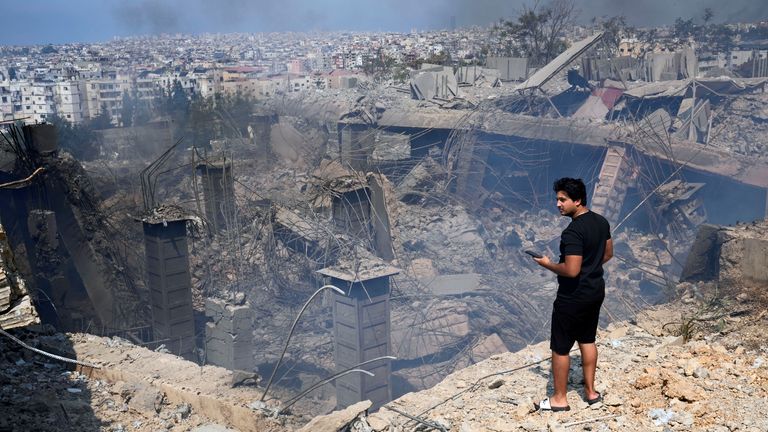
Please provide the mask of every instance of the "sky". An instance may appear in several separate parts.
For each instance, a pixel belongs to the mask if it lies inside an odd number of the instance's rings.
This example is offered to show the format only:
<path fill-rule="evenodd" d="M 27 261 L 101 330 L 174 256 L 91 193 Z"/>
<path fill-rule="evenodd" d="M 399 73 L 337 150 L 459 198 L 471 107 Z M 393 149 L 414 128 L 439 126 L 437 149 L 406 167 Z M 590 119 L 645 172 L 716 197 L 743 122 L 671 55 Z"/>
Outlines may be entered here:
<path fill-rule="evenodd" d="M 448 28 L 452 15 L 458 27 L 477 25 L 486 26 L 502 18 L 514 18 L 522 9 L 523 5 L 533 5 L 534 0 L 155 0 L 28 0 L 11 2 L 3 6 L 4 23 L 0 28 L 0 45 L 27 45 L 53 43 L 109 41 L 112 37 L 166 33 L 210 33 L 293 31 L 393 31 L 428 30 Z M 714 10 L 714 22 L 727 22 L 768 20 L 768 0 L 575 0 L 581 22 L 587 23 L 594 16 L 624 15 L 632 26 L 650 26 L 672 24 L 676 17 L 700 19 L 706 7 Z"/>

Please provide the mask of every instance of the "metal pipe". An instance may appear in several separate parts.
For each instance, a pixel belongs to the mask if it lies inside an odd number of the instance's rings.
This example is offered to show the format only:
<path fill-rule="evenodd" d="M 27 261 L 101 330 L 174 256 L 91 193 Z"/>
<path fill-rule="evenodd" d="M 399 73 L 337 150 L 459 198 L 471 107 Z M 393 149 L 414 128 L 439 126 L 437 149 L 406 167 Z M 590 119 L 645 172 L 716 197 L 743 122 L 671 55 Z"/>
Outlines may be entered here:
<path fill-rule="evenodd" d="M 272 372 L 266 387 L 260 399 L 263 402 L 270 387 L 287 350 L 290 339 L 300 318 L 312 300 L 322 291 L 326 289 L 332 289 L 342 295 L 346 294 L 342 290 L 332 285 L 324 285 L 315 292 L 306 302 L 295 319 L 291 328 L 284 347 L 279 359 Z"/>
<path fill-rule="evenodd" d="M 375 375 L 368 371 L 361 369 L 349 369 L 333 375 L 315 384 L 304 391 L 298 395 L 288 401 L 288 403 L 277 411 L 276 414 L 277 416 L 286 410 L 291 406 L 300 400 L 300 399 L 313 390 L 335 379 L 354 372 L 359 372 L 374 377 Z"/>

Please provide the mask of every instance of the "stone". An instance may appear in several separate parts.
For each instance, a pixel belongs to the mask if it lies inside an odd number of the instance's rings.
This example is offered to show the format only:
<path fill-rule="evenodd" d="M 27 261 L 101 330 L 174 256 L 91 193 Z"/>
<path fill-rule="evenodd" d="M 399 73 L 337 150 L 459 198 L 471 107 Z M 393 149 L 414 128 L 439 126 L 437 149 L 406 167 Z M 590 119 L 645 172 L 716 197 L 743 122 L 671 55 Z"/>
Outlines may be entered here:
<path fill-rule="evenodd" d="M 505 383 L 503 379 L 497 379 L 490 383 L 488 386 L 489 389 L 496 389 L 504 385 L 504 383 Z"/>
<path fill-rule="evenodd" d="M 558 421 L 554 419 L 550 419 L 547 424 L 548 430 L 548 431 L 553 432 L 565 432 L 565 427 L 561 425 Z"/>
<path fill-rule="evenodd" d="M 189 417 L 191 413 L 191 405 L 187 403 L 182 403 L 177 406 L 175 413 L 183 419 L 185 419 Z"/>
<path fill-rule="evenodd" d="M 664 383 L 663 394 L 668 397 L 677 399 L 688 402 L 694 402 L 705 398 L 705 392 L 701 388 L 694 384 L 682 379 L 671 379 Z"/>
<path fill-rule="evenodd" d="M 693 371 L 693 376 L 696 378 L 703 379 L 707 379 L 709 376 L 709 372 L 706 368 L 700 367 L 699 367 Z"/>
<path fill-rule="evenodd" d="M 659 382 L 659 378 L 651 375 L 652 374 L 645 373 L 637 378 L 633 384 L 634 387 L 639 390 L 647 388 L 653 386 Z"/>
<path fill-rule="evenodd" d="M 372 428 L 374 432 L 381 432 L 389 430 L 390 422 L 386 420 L 378 413 L 374 413 L 374 414 L 367 417 L 368 424 Z"/>
<path fill-rule="evenodd" d="M 534 407 L 532 402 L 530 403 L 525 403 L 520 405 L 515 408 L 514 413 L 515 417 L 519 419 L 521 419 L 525 417 L 529 414 L 535 411 L 535 407 Z"/>
<path fill-rule="evenodd" d="M 675 336 L 664 337 L 664 344 L 661 346 L 666 347 L 681 346 L 685 344 L 685 340 L 683 336 L 673 337 Z"/>
<path fill-rule="evenodd" d="M 624 403 L 623 402 L 618 395 L 614 394 L 607 394 L 603 399 L 603 403 L 608 406 L 620 406 Z"/>
<path fill-rule="evenodd" d="M 701 367 L 700 363 L 695 359 L 689 359 L 684 363 L 683 367 L 685 376 L 693 376 L 695 371 Z"/>
<path fill-rule="evenodd" d="M 301 428 L 298 432 L 336 432 L 340 430 L 350 423 L 362 413 L 368 410 L 372 405 L 371 401 L 365 400 L 352 405 L 342 410 L 335 411 L 327 415 L 315 417 L 308 423 Z"/>
<path fill-rule="evenodd" d="M 496 419 L 493 423 L 489 425 L 489 429 L 496 432 L 514 432 L 519 430 L 517 425 L 510 421 L 506 419 Z"/>
<path fill-rule="evenodd" d="M 161 408 L 164 396 L 161 392 L 154 388 L 139 384 L 131 386 L 130 385 L 131 391 L 127 404 L 130 409 L 144 413 L 153 414 L 159 412 Z M 125 393 L 123 393 L 123 397 L 125 398 Z"/>
<path fill-rule="evenodd" d="M 608 339 L 615 340 L 619 339 L 626 336 L 628 331 L 628 329 L 626 326 L 622 326 L 615 329 L 610 332 L 607 336 Z"/>
<path fill-rule="evenodd" d="M 673 420 L 682 425 L 686 427 L 690 427 L 694 425 L 694 420 L 692 414 L 687 412 L 679 412 L 674 416 Z"/>

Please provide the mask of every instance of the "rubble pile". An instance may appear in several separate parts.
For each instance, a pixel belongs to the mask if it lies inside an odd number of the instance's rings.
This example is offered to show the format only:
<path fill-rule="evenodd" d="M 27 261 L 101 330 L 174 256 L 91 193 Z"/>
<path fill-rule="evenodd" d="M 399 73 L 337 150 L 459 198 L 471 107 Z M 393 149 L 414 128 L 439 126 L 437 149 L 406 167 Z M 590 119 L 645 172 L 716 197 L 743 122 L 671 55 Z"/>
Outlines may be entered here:
<path fill-rule="evenodd" d="M 712 144 L 735 153 L 762 159 L 768 154 L 768 146 L 765 139 L 768 134 L 768 93 L 761 92 L 730 99 L 723 106 L 722 110 L 717 113 L 713 120 Z"/>
<path fill-rule="evenodd" d="M 114 383 L 101 379 L 93 379 L 69 368 L 64 363 L 45 357 L 23 348 L 2 336 L 0 343 L 2 355 L 0 371 L 0 404 L 5 412 L 13 412 L 15 415 L 0 417 L 0 428 L 7 430 L 60 430 L 65 431 L 92 430 L 121 431 L 153 431 L 162 430 L 177 431 L 188 430 L 196 425 L 211 423 L 210 419 L 193 412 L 187 404 L 176 404 L 164 399 L 162 393 L 139 383 Z M 22 336 L 26 343 L 39 348 L 44 348 L 53 345 L 60 347 L 68 346 L 70 342 L 64 334 L 50 335 L 27 333 Z"/>
<path fill-rule="evenodd" d="M 729 351 L 728 333 L 705 332 L 696 309 L 718 303 L 722 330 L 742 319 L 723 308 L 746 298 L 704 299 L 715 289 L 694 279 L 676 286 L 692 239 L 685 230 L 674 239 L 664 218 L 654 214 L 651 232 L 625 227 L 614 235 L 615 259 L 606 266 L 607 296 L 600 344 L 604 354 L 599 377 L 606 400 L 588 408 L 572 392 L 573 413 L 546 417 L 532 413 L 530 401 L 547 392 L 548 368 L 546 364 L 550 306 L 557 289 L 555 278 L 521 252 L 529 248 L 557 260 L 560 234 L 569 221 L 540 200 L 542 187 L 549 193 L 550 165 L 583 158 L 570 169 L 584 176 L 599 174 L 592 158 L 609 146 L 632 146 L 647 159 L 626 162 L 634 176 L 655 177 L 661 174 L 640 172 L 695 159 L 677 153 L 686 143 L 673 142 L 669 135 L 675 124 L 685 131 L 679 107 L 690 82 L 630 86 L 576 89 L 564 68 L 545 80 L 552 96 L 529 97 L 485 74 L 494 87 L 448 85 L 433 94 L 429 81 L 450 73 L 443 66 L 422 72 L 411 98 L 393 86 L 291 94 L 271 100 L 269 121 L 241 126 L 250 136 L 210 141 L 210 149 L 176 154 L 143 204 L 120 151 L 91 166 L 100 178 L 96 192 L 84 170 L 65 154 L 52 168 L 61 182 L 51 189 L 60 209 L 72 207 L 64 216 L 77 222 L 96 270 L 84 264 L 82 272 L 112 291 L 121 316 L 150 317 L 139 298 L 148 296 L 140 279 L 144 272 L 141 224 L 187 219 L 194 310 L 204 327 L 206 300 L 216 299 L 222 307 L 252 307 L 252 358 L 238 350 L 238 359 L 263 376 L 273 371 L 298 310 L 324 281 L 317 271 L 328 266 L 355 275 L 396 267 L 401 273 L 391 277 L 391 307 L 392 393 L 396 397 L 437 385 L 434 389 L 404 396 L 389 406 L 418 416 L 447 430 L 536 430 L 602 422 L 605 428 L 630 430 L 637 425 L 683 429 L 714 424 L 714 412 L 762 400 L 764 372 L 757 363 L 760 347 L 738 354 Z M 332 312 L 327 297 L 312 303 L 300 321 L 275 384 L 275 397 L 291 396 L 335 372 Z M 767 123 L 764 93 L 728 98 L 715 118 L 711 145 L 731 154 L 762 158 Z M 719 284 L 740 288 L 763 276 L 757 257 L 765 245 L 739 239 L 739 227 L 714 229 L 705 242 L 721 251 Z M 146 399 L 123 387 L 104 389 L 90 379 L 83 382 L 97 398 L 100 419 L 120 425 L 127 416 L 119 407 Z M 176 408 L 156 402 L 132 428 L 194 428 L 210 418 L 193 410 L 177 421 Z M 165 362 L 164 354 L 78 335 L 72 339 L 93 354 L 106 343 L 115 364 L 127 367 L 139 358 Z M 294 407 L 292 421 L 328 412 L 337 406 L 333 386 L 323 386 Z M 201 193 L 197 166 L 216 165 L 211 161 L 224 161 L 235 182 L 217 197 L 212 187 Z M 43 248 L 45 211 L 19 223 L 35 226 L 41 262 L 56 263 L 56 255 Z M 397 411 L 385 409 L 368 419 L 406 432 L 413 425 Z M 635 133 L 608 115 L 631 111 L 644 102 Z M 753 183 L 764 172 L 746 173 L 743 158 L 722 162 Z M 643 315 L 641 309 L 664 302 L 677 293 L 684 299 L 670 308 Z M 221 207 L 224 224 L 206 223 L 202 202 L 207 211 Z M 662 128 L 643 145 L 635 141 L 656 119 Z M 686 141 L 706 124 L 689 112 Z M 709 393 L 727 393 L 731 399 L 720 407 L 709 402 Z M 235 338 L 224 325 L 215 340 Z M 171 386 L 174 374 L 150 379 Z M 762 425 L 742 422 L 728 427 L 747 429 Z M 748 261 L 752 273 L 744 280 L 742 261 Z M 277 406 L 275 398 L 253 410 Z M 616 203 L 622 211 L 626 189 Z M 688 101 L 692 112 L 703 105 Z M 80 238 L 62 238 L 76 246 Z"/>
<path fill-rule="evenodd" d="M 698 299 L 661 306 L 640 315 L 635 323 L 614 323 L 598 334 L 598 346 L 600 353 L 596 386 L 603 396 L 603 402 L 589 406 L 581 393 L 581 371 L 577 352 L 573 354 L 568 396 L 571 411 L 564 413 L 538 413 L 532 405 L 552 391 L 551 384 L 548 343 L 542 343 L 530 346 L 518 352 L 493 355 L 489 359 L 453 374 L 430 390 L 406 395 L 387 405 L 425 421 L 442 425 L 446 430 L 467 431 L 516 431 L 563 430 L 577 425 L 582 430 L 660 431 L 665 430 L 761 431 L 767 427 L 768 412 L 765 407 L 768 352 L 762 347 L 744 348 L 739 333 L 746 331 L 759 333 L 766 330 L 765 312 L 753 308 L 747 316 L 730 316 L 739 309 L 721 310 L 703 318 L 721 317 L 720 332 L 698 331 L 688 340 L 673 326 L 701 310 L 702 300 Z M 407 431 L 418 424 L 385 407 L 367 419 L 376 431 Z"/>

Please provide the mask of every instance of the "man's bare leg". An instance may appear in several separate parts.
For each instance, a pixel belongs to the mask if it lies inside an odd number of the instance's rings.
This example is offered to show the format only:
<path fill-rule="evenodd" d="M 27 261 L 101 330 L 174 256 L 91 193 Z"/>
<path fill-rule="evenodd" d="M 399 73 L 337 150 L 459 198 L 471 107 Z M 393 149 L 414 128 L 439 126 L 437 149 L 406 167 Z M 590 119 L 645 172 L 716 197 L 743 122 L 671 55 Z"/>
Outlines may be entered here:
<path fill-rule="evenodd" d="M 596 365 L 598 357 L 598 352 L 595 343 L 579 343 L 580 352 L 581 352 L 582 363 L 584 382 L 585 399 L 592 399 L 597 398 L 599 394 L 596 391 L 594 386 L 596 369 Z"/>
<path fill-rule="evenodd" d="M 552 370 L 554 389 L 554 394 L 549 398 L 550 402 L 553 407 L 563 407 L 568 406 L 567 395 L 567 385 L 570 363 L 570 358 L 568 354 L 564 355 L 557 354 L 556 352 L 552 351 Z"/>

